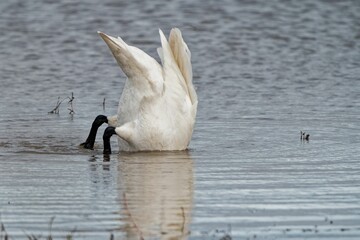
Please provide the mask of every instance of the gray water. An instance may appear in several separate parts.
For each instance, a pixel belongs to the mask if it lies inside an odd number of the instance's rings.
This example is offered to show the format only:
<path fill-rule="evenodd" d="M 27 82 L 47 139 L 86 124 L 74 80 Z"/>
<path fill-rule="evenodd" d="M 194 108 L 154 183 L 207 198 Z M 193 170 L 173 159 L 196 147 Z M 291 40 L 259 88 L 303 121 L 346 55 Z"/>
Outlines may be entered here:
<path fill-rule="evenodd" d="M 102 1 L 2 0 L 0 4 L 0 95 L 0 219 L 8 235 L 15 239 L 24 239 L 29 235 L 66 239 L 67 234 L 76 239 L 110 239 L 111 234 L 117 239 L 269 239 L 360 239 L 360 1 L 189 1 Z M 105 126 L 100 128 L 95 151 L 80 149 L 77 145 L 85 140 L 94 117 L 99 114 L 114 115 L 125 78 L 105 44 L 95 31 L 100 30 L 111 35 L 121 35 L 125 41 L 142 49 L 157 59 L 156 49 L 159 45 L 158 27 L 168 33 L 172 27 L 179 27 L 192 53 L 194 80 L 199 99 L 198 114 L 193 138 L 187 152 L 118 154 L 115 138 L 111 143 L 115 153 L 109 157 L 103 156 L 101 136 Z M 55 106 L 59 96 L 62 100 L 74 92 L 74 115 L 68 114 L 67 99 L 61 104 L 59 114 L 48 114 Z M 300 142 L 300 130 L 310 133 L 310 142 Z"/>

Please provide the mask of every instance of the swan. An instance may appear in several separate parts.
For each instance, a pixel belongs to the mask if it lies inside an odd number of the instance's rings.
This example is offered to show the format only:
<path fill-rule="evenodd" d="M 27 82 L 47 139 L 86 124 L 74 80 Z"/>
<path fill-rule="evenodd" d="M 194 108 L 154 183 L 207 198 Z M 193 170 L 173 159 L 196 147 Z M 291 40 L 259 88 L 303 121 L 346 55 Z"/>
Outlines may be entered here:
<path fill-rule="evenodd" d="M 88 149 L 93 149 L 98 128 L 104 123 L 108 124 L 103 136 L 104 148 L 104 153 L 111 153 L 110 139 L 113 134 L 118 136 L 119 151 L 131 152 L 142 151 L 162 151 L 185 150 L 188 146 L 192 136 L 197 110 L 198 101 L 196 92 L 192 82 L 191 52 L 185 42 L 179 29 L 174 28 L 170 31 L 169 40 L 165 37 L 164 33 L 159 29 L 161 45 L 157 50 L 159 56 L 161 60 L 161 64 L 143 51 L 136 47 L 127 44 L 120 37 L 116 38 L 101 32 L 97 32 L 108 46 L 120 67 L 127 77 L 119 102 L 117 115 L 111 116 L 99 115 L 94 120 L 87 139 L 81 146 Z"/>

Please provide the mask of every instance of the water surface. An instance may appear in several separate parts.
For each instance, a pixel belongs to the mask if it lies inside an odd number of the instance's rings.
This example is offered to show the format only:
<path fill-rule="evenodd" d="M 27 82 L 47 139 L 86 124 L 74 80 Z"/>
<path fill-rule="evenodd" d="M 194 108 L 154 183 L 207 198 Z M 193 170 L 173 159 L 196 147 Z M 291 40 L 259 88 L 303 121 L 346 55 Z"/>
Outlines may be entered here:
<path fill-rule="evenodd" d="M 360 235 L 360 80 L 360 14 L 360 4 L 356 1 L 220 1 L 175 1 L 164 4 L 160 1 L 64 1 L 37 0 L 33 1 L 2 1 L 0 23 L 0 83 L 0 218 L 7 232 L 16 239 L 26 238 L 26 234 L 48 236 L 51 221 L 51 235 L 61 240 L 69 233 L 76 239 L 109 239 L 111 234 L 117 239 L 217 239 L 227 236 L 237 239 L 358 239 Z M 100 30 L 109 34 L 122 36 L 125 41 L 139 47 L 157 59 L 156 50 L 159 45 L 158 27 L 168 33 L 173 26 L 179 27 L 192 53 L 194 80 L 199 99 L 197 122 L 191 144 L 186 152 L 118 154 L 115 139 L 111 142 L 115 153 L 108 157 L 102 155 L 101 128 L 95 151 L 79 149 L 78 144 L 85 140 L 92 121 L 97 114 L 115 115 L 125 77 L 96 31 Z M 74 115 L 68 115 L 67 99 L 62 103 L 59 114 L 48 114 L 54 107 L 58 98 L 65 98 L 74 93 Z M 311 134 L 309 143 L 300 141 L 300 129 Z"/>

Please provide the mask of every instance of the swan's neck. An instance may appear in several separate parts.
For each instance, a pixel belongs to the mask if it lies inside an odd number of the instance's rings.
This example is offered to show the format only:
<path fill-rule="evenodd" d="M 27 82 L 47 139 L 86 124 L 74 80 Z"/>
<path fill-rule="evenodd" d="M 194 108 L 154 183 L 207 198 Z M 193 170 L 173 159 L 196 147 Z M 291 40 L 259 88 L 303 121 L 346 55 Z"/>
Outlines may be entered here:
<path fill-rule="evenodd" d="M 98 115 L 93 122 L 92 125 L 90 132 L 88 136 L 88 137 L 85 142 L 81 144 L 83 146 L 88 149 L 93 149 L 96 137 L 97 132 L 99 127 L 104 123 L 108 123 L 108 120 L 106 116 L 102 115 Z"/>
<path fill-rule="evenodd" d="M 104 154 L 111 154 L 111 148 L 110 139 L 112 135 L 116 134 L 115 129 L 115 127 L 112 127 L 110 126 L 106 128 L 104 132 L 103 139 L 104 150 L 103 151 Z"/>

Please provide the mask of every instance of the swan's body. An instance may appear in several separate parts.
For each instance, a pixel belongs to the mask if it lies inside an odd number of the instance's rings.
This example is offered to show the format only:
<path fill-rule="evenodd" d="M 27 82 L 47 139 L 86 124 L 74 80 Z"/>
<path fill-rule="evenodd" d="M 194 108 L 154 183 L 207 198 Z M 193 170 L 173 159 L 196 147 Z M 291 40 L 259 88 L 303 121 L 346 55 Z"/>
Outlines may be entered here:
<path fill-rule="evenodd" d="M 115 122 L 115 117 L 108 117 L 106 122 L 111 126 L 116 127 L 115 131 L 119 138 L 119 151 L 142 151 L 183 150 L 187 148 L 191 139 L 197 110 L 197 96 L 192 81 L 191 54 L 186 44 L 183 40 L 180 30 L 172 28 L 168 42 L 161 30 L 159 29 L 162 47 L 158 49 L 158 53 L 161 59 L 161 65 L 153 58 L 141 50 L 125 43 L 120 37 L 116 38 L 112 37 L 100 32 L 99 33 L 110 49 L 121 68 L 128 78 L 127 79 L 119 102 L 118 113 Z"/>

